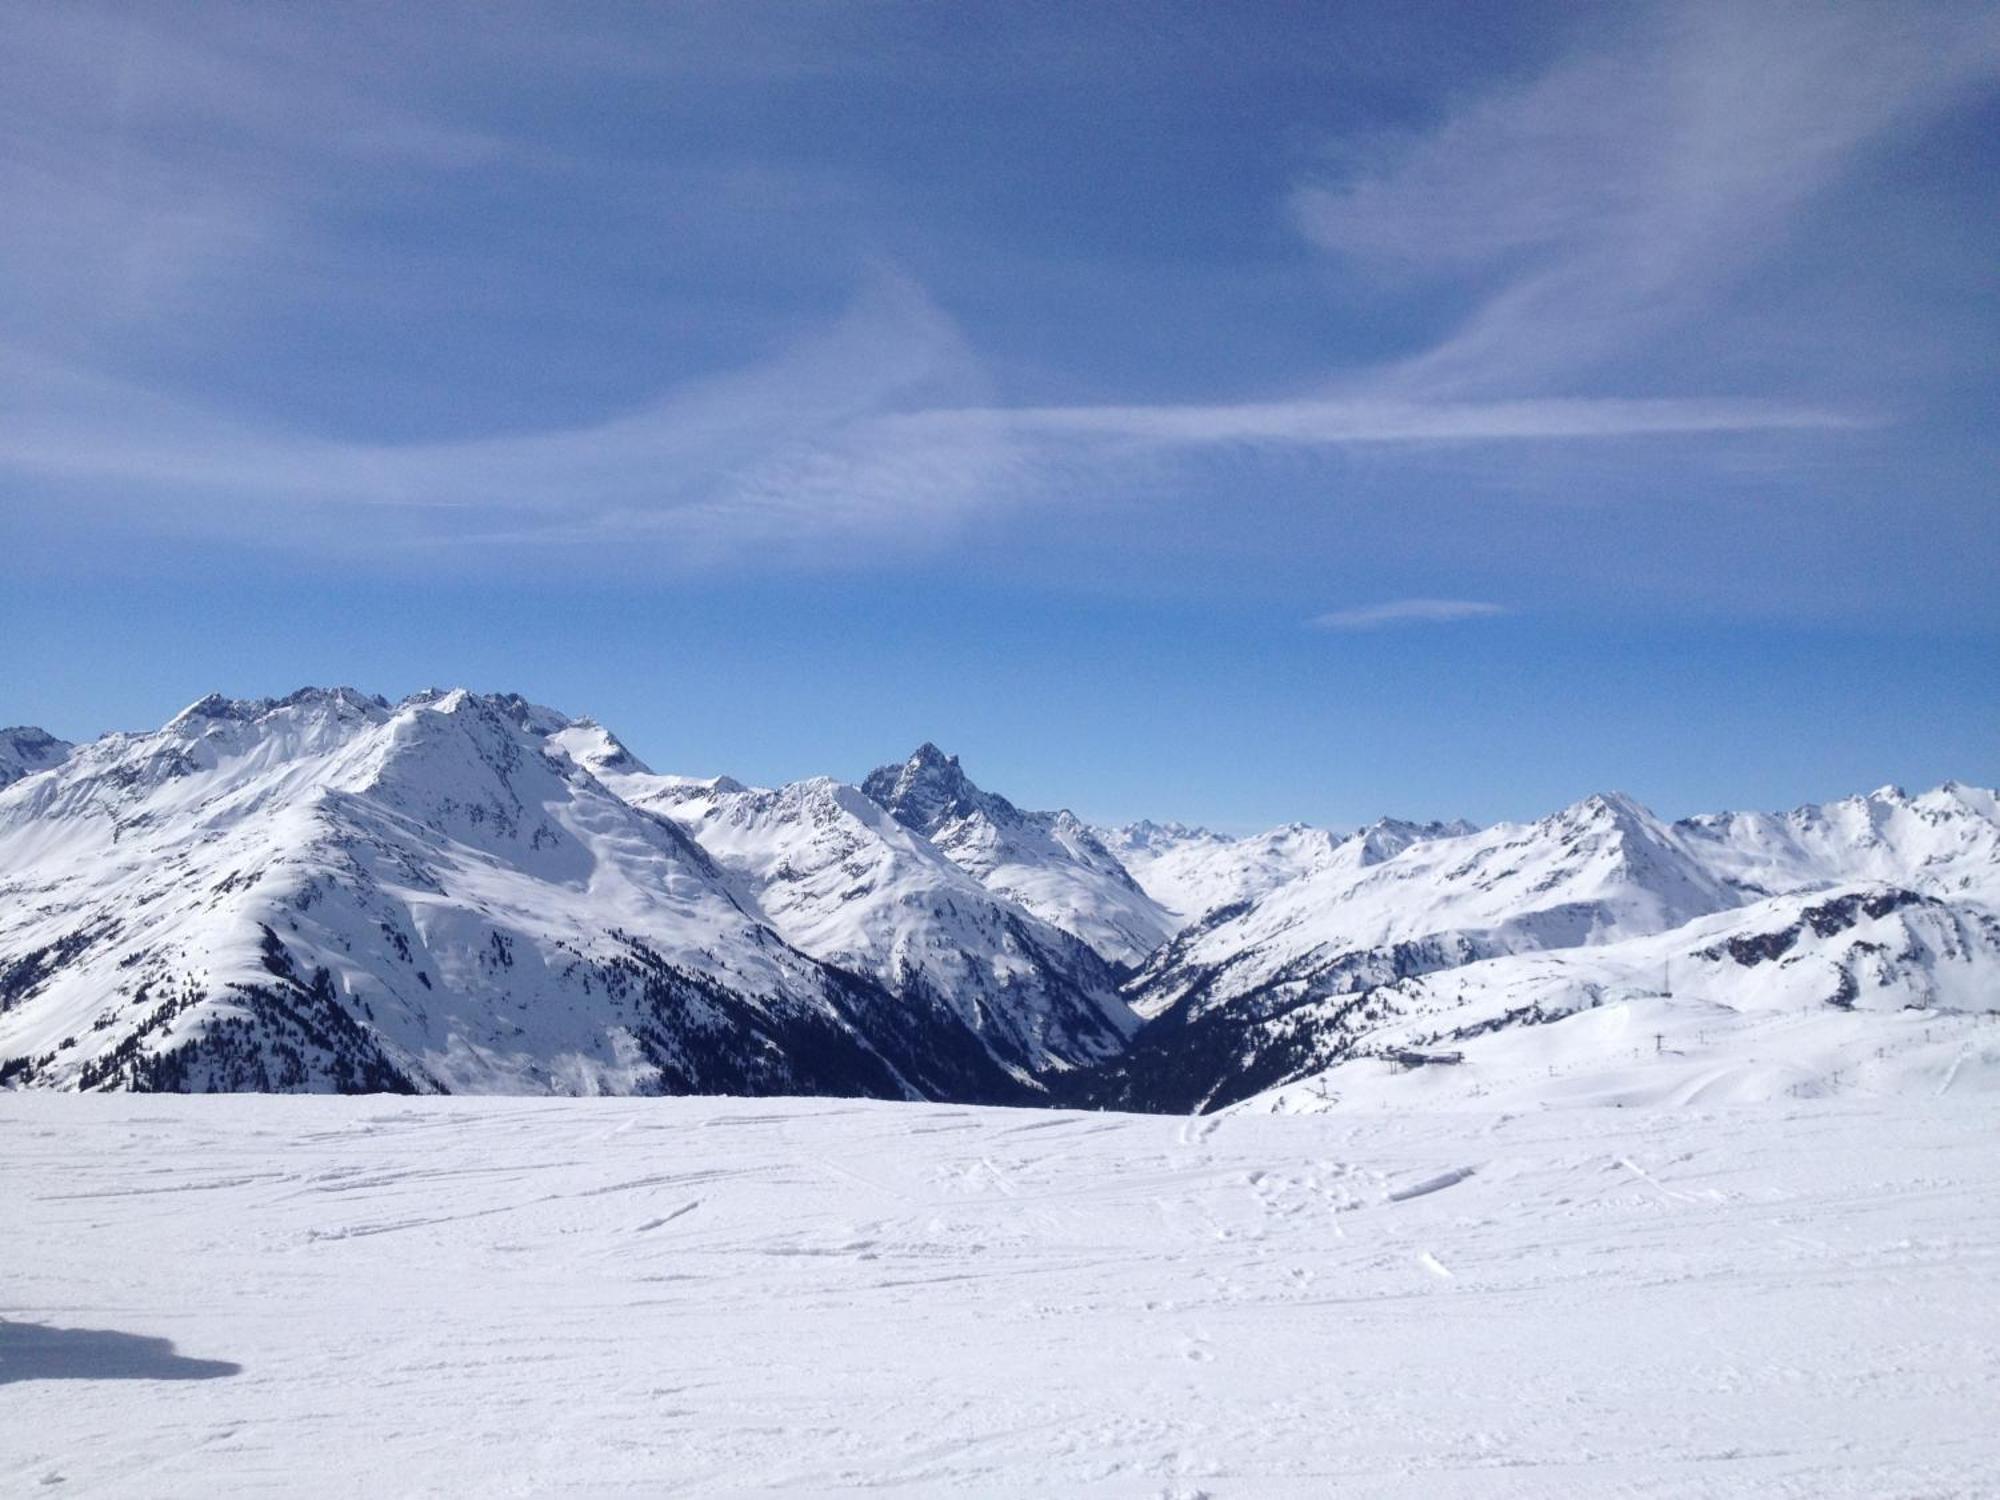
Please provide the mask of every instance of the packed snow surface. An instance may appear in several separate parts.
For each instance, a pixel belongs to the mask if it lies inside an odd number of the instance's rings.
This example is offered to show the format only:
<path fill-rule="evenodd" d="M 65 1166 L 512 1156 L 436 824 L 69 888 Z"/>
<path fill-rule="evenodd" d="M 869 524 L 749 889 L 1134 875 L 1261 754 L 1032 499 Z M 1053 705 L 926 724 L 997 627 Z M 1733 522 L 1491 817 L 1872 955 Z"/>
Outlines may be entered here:
<path fill-rule="evenodd" d="M 1183 1118 L 814 1100 L 134 1097 L 0 1094 L 0 1262 L 7 1270 L 0 1365 L 7 1419 L 0 1492 L 65 1495 L 890 1493 L 1031 1496 L 1971 1496 L 2000 1474 L 2000 1159 L 1991 1097 L 1842 1097 L 1748 1109 L 1556 1109 Z"/>

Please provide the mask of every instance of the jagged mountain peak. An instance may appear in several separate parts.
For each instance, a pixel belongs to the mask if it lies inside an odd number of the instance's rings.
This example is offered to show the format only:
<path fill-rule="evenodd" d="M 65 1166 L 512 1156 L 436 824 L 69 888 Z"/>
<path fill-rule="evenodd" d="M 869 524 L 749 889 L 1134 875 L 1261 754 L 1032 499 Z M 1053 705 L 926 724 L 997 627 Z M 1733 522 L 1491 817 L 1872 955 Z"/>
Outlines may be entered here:
<path fill-rule="evenodd" d="M 576 721 L 556 710 L 533 702 L 516 693 L 500 693 L 484 696 L 484 701 L 528 732 L 545 737 L 569 728 Z"/>
<path fill-rule="evenodd" d="M 25 748 L 48 745 L 68 744 L 38 726 L 26 725 L 0 727 L 0 743 Z"/>
<path fill-rule="evenodd" d="M 1912 800 L 1912 806 L 1937 814 L 1950 815 L 1966 813 L 1990 823 L 2000 823 L 2000 794 L 1994 790 L 1953 780 L 1949 780 Z"/>
<path fill-rule="evenodd" d="M 1018 1100 L 1035 1093 L 1030 1071 L 1069 1042 L 1059 1014 L 1044 1029 L 1003 984 L 989 1000 L 1023 1038 L 1018 1065 L 989 1048 L 972 1022 L 926 994 L 892 996 L 852 970 L 821 964 L 785 941 L 732 891 L 709 857 L 670 821 L 634 806 L 562 751 L 575 723 L 517 697 L 455 690 L 418 694 L 393 708 L 362 695 L 324 691 L 287 700 L 205 700 L 153 734 L 106 736 L 24 796 L 0 802 L 0 893 L 33 889 L 36 900 L 0 902 L 0 1077 L 58 1087 L 862 1093 L 896 1098 L 936 1092 Z M 1097 1051 L 1117 1045 L 1119 1005 L 1107 982 L 1075 1006 Z"/>
<path fill-rule="evenodd" d="M 1544 822 L 1568 826 L 1612 824 L 1622 826 L 1657 827 L 1660 823 L 1653 813 L 1635 798 L 1624 792 L 1612 790 L 1590 794 L 1556 813 Z"/>
<path fill-rule="evenodd" d="M 549 741 L 585 769 L 600 777 L 633 774 L 652 775 L 651 768 L 637 757 L 614 733 L 590 716 L 582 716 L 569 721 L 548 734 Z"/>
<path fill-rule="evenodd" d="M 1883 789 L 1822 804 L 1805 804 L 1786 813 L 1742 812 L 1697 815 L 1675 825 L 1676 833 L 1735 886 L 1753 894 L 1824 887 L 1855 876 L 1912 884 L 1927 890 L 1954 891 L 1984 884 L 2000 851 L 2000 800 L 1992 790 L 1952 782 L 1914 796 Z"/>
<path fill-rule="evenodd" d="M 1529 841 L 1548 843 L 1547 866 L 1534 887 L 1537 893 L 1560 891 L 1571 899 L 1608 903 L 1607 909 L 1621 912 L 1613 927 L 1637 923 L 1647 931 L 1737 904 L 1743 896 L 1705 864 L 1683 836 L 1628 794 L 1614 791 L 1592 794 L 1528 830 Z M 1511 863 L 1517 842 L 1505 840 Z"/>
<path fill-rule="evenodd" d="M 282 710 L 325 708 L 365 715 L 390 711 L 391 705 L 384 697 L 343 686 L 328 688 L 306 686 L 282 697 L 232 699 L 218 692 L 208 694 L 185 707 L 168 722 L 167 728 L 188 727 L 211 721 L 251 723 Z"/>
<path fill-rule="evenodd" d="M 861 790 L 903 826 L 931 840 L 948 857 L 990 889 L 1080 938 L 1113 963 L 1137 964 L 1174 926 L 1168 913 L 1139 884 L 1098 834 L 1069 811 L 1029 812 L 971 782 L 956 758 L 927 741 L 903 763 L 879 767 L 864 780 Z"/>
<path fill-rule="evenodd" d="M 480 695 L 461 689 L 415 694 L 397 704 L 351 688 L 306 688 L 282 698 L 231 699 L 215 693 L 194 703 L 152 733 L 110 733 L 64 757 L 60 775 L 40 781 L 27 799 L 6 809 L 0 822 L 59 819 L 111 829 L 131 818 L 225 822 L 252 810 L 267 817 L 289 808 L 310 809 L 340 797 L 373 794 L 391 798 L 411 816 L 441 831 L 468 819 L 482 840 L 505 831 L 532 838 L 542 823 L 536 808 L 547 796 L 566 797 L 555 784 L 582 774 L 550 744 L 549 732 L 566 718 L 512 695 Z"/>
<path fill-rule="evenodd" d="M 787 1089 L 1027 1099 L 1115 1066 L 1116 1088 L 1075 1096 L 1156 1108 L 1205 1106 L 1308 1066 L 1368 1064 L 1388 1044 L 1421 1049 L 1588 1014 L 1673 964 L 1673 1004 L 1714 993 L 1850 1010 L 1985 1006 L 2000 953 L 2000 806 L 1992 791 L 1953 782 L 1913 796 L 1894 787 L 1784 814 L 1731 813 L 1666 824 L 1628 794 L 1599 792 L 1541 820 L 1490 827 L 1389 818 L 1341 834 L 1295 822 L 1243 839 L 1167 822 L 1094 830 L 1067 812 L 1029 812 L 971 782 L 958 758 L 929 741 L 858 788 L 823 776 L 768 790 L 650 772 L 604 725 L 509 694 L 433 688 L 397 702 L 341 686 L 266 698 L 203 697 L 161 728 L 72 747 L 37 729 L 0 730 L 0 774 L 28 780 L 0 796 L 0 1062 L 0 1080 L 69 1087 L 335 1087 Z"/>
<path fill-rule="evenodd" d="M 1593 794 L 1530 827 L 1529 837 L 1549 839 L 1566 852 L 1569 861 L 1598 862 L 1608 871 L 1620 871 L 1629 880 L 1664 891 L 1668 887 L 1697 902 L 1708 899 L 1703 894 L 1716 884 L 1693 856 L 1677 831 L 1628 794 L 1613 791 Z"/>
<path fill-rule="evenodd" d="M 384 696 L 347 686 L 325 688 L 308 686 L 283 697 L 233 699 L 214 692 L 181 709 L 158 733 L 188 738 L 209 736 L 236 726 L 319 724 L 355 728 L 387 722 L 421 712 L 444 718 L 465 715 L 491 720 L 545 739 L 581 722 L 513 692 L 485 694 L 463 687 L 422 689 L 393 703 Z"/>
<path fill-rule="evenodd" d="M 75 747 L 71 742 L 65 741 L 36 726 L 21 725 L 0 729 L 0 789 L 25 777 L 61 764 Z"/>
<path fill-rule="evenodd" d="M 1143 888 L 1174 915 L 1189 921 L 1219 907 L 1236 906 L 1260 898 L 1297 879 L 1334 868 L 1352 871 L 1388 861 L 1416 843 L 1466 836 L 1480 830 L 1467 820 L 1421 822 L 1386 816 L 1362 828 L 1342 833 L 1296 820 L 1252 834 L 1233 837 L 1202 827 L 1146 820 L 1097 831 L 1104 844 L 1126 863 Z"/>
<path fill-rule="evenodd" d="M 725 871 L 744 904 L 810 956 L 867 975 L 910 1004 L 941 1007 L 960 1018 L 1004 1066 L 1032 1073 L 1049 1066 L 1071 1066 L 1117 1049 L 1135 1021 L 1116 995 L 1116 977 L 1102 956 L 1079 937 L 993 889 L 862 789 L 822 775 L 768 789 L 748 788 L 737 781 L 612 772 L 605 780 L 633 805 L 674 822 Z"/>
<path fill-rule="evenodd" d="M 1385 815 L 1351 836 L 1363 865 L 1379 863 L 1395 857 L 1416 843 L 1467 835 L 1479 831 L 1466 820 L 1418 822 Z"/>
<path fill-rule="evenodd" d="M 251 717 L 262 707 L 267 707 L 276 700 L 234 700 L 219 692 L 211 692 L 189 704 L 169 720 L 166 727 L 171 728 L 207 719 L 225 719 L 239 720 Z"/>
<path fill-rule="evenodd" d="M 1143 889 L 1181 924 L 1219 907 L 1239 905 L 1323 865 L 1342 841 L 1342 836 L 1298 821 L 1240 837 L 1178 823 L 1155 823 L 1150 820 L 1099 831 L 1100 840 L 1128 867 Z"/>
<path fill-rule="evenodd" d="M 925 741 L 902 763 L 879 766 L 863 780 L 862 790 L 908 827 L 927 835 L 948 821 L 981 813 L 992 818 L 1011 818 L 1018 811 L 1005 799 L 983 791 L 965 774 L 956 755 L 947 754 L 931 741 Z"/>
<path fill-rule="evenodd" d="M 1160 821 L 1140 819 L 1108 830 L 1119 842 L 1135 848 L 1145 848 L 1191 841 L 1227 841 L 1227 836 L 1199 825 L 1191 825 L 1176 820 Z"/>

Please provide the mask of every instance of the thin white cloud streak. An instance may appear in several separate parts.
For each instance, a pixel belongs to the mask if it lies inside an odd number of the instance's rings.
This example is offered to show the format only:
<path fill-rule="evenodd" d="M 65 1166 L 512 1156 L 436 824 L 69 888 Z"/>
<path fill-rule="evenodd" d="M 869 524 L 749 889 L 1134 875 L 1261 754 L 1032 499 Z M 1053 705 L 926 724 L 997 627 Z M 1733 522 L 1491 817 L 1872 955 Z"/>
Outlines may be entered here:
<path fill-rule="evenodd" d="M 249 426 L 103 378 L 0 352 L 0 392 L 11 396 L 12 420 L 0 429 L 0 469 L 84 491 L 114 490 L 157 516 L 204 514 L 238 528 L 246 511 L 325 507 L 432 514 L 414 529 L 441 539 L 491 546 L 636 542 L 675 552 L 687 566 L 809 550 L 834 542 L 934 544 L 970 518 L 1062 494 L 1113 487 L 1131 450 L 1182 452 L 1225 446 L 1316 449 L 1361 445 L 1517 443 L 1843 427 L 1852 417 L 1760 402 L 1561 400 L 1439 403 L 1327 400 L 1209 406 L 1018 408 L 944 402 L 986 392 L 979 364 L 952 323 L 911 284 L 885 278 L 834 325 L 760 365 L 689 382 L 634 412 L 596 424 L 471 441 L 386 445 L 333 442 Z M 299 544 L 325 540 L 301 530 Z"/>
<path fill-rule="evenodd" d="M 876 511 L 886 518 L 975 507 L 985 492 L 1021 494 L 1040 466 L 1061 464 L 1059 449 L 1092 440 L 1171 448 L 1502 442 L 1833 428 L 1855 425 L 1852 415 L 1752 401 L 1586 400 L 1433 403 L 1325 400 L 1207 406 L 1020 408 L 928 405 L 925 398 L 981 385 L 978 364 L 951 323 L 910 284 L 884 283 L 832 328 L 759 366 L 691 382 L 633 413 L 587 426 L 462 442 L 392 445 L 337 443 L 257 429 L 123 385 L 38 362 L 0 358 L 0 391 L 12 385 L 16 418 L 0 433 L 0 466 L 59 480 L 226 491 L 253 498 L 447 509 L 502 505 L 534 511 L 587 511 L 635 525 L 647 511 L 721 519 L 731 508 L 811 525 L 816 511 L 837 527 Z"/>
<path fill-rule="evenodd" d="M 1306 623 L 1315 628 L 1337 631 L 1367 631 L 1406 625 L 1449 623 L 1504 616 L 1513 613 L 1507 607 L 1490 602 L 1442 599 L 1412 598 L 1334 611 L 1317 616 Z"/>
<path fill-rule="evenodd" d="M 762 363 L 685 383 L 636 411 L 592 425 L 469 441 L 385 445 L 333 442 L 246 425 L 136 388 L 0 348 L 0 397 L 13 411 L 0 430 L 0 469 L 58 483 L 69 493 L 120 493 L 126 505 L 160 514 L 209 514 L 241 525 L 246 507 L 279 512 L 325 507 L 434 515 L 419 527 L 452 540 L 490 543 L 650 540 L 695 561 L 913 530 L 930 534 L 1023 488 L 1027 471 L 1005 426 L 975 416 L 932 427 L 902 423 L 900 415 L 987 395 L 980 369 L 952 323 L 913 284 L 885 275 L 837 322 Z"/>
<path fill-rule="evenodd" d="M 907 536 L 933 537 L 1024 487 L 1026 469 L 1002 425 L 971 419 L 920 432 L 893 420 L 914 410 L 987 406 L 993 395 L 959 330 L 914 284 L 882 272 L 829 327 L 803 330 L 786 349 L 740 368 L 682 380 L 630 410 L 587 423 L 469 440 L 391 443 L 328 440 L 103 373 L 100 352 L 150 328 L 235 328 L 306 293 L 300 268 L 338 265 L 338 237 L 324 220 L 345 205 L 439 172 L 548 164 L 541 144 L 466 130 L 427 108 L 423 62 L 461 51 L 451 26 L 398 18 L 384 39 L 365 21 L 324 28 L 309 16 L 274 26 L 254 16 L 207 11 L 183 28 L 156 14 L 83 5 L 22 14 L 0 68 L 0 196 L 14 209 L 13 233 L 0 238 L 0 279 L 22 292 L 0 316 L 0 467 L 20 503 L 55 515 L 74 501 L 143 526 L 318 547 L 380 536 L 437 545 L 614 544 L 627 538 L 692 564 Z M 727 218 L 765 222 L 826 186 L 755 162 L 624 166 L 602 161 L 598 186 L 691 206 L 725 202 Z M 711 26 L 710 64 L 727 61 L 718 14 L 673 22 L 674 35 Z M 681 239 L 714 228 L 676 220 Z M 603 66 L 585 50 L 566 65 Z"/>
<path fill-rule="evenodd" d="M 1120 439 L 1171 447 L 1225 444 L 1320 446 L 1609 438 L 1681 434 L 1849 428 L 1864 422 L 1853 414 L 1754 400 L 1604 398 L 1437 402 L 1384 399 L 1314 399 L 1248 404 L 1023 408 L 961 413 L 938 412 L 904 420 L 911 426 L 934 426 L 975 418 L 1017 433 L 1057 437 Z"/>
<path fill-rule="evenodd" d="M 1586 378 L 1595 366 L 1640 354 L 1659 331 L 1694 319 L 1751 266 L 1777 249 L 1809 203 L 1847 171 L 1857 151 L 1886 132 L 1933 115 L 2000 71 L 2000 11 L 1980 6 L 1729 4 L 1649 11 L 1621 45 L 1574 59 L 1526 86 L 1471 103 L 1424 138 L 1391 143 L 1362 156 L 1341 182 L 1303 184 L 1291 200 L 1295 221 L 1313 242 L 1391 277 L 1500 274 L 1500 286 L 1450 338 L 1371 379 L 1373 389 L 1426 397 L 1535 394 Z"/>

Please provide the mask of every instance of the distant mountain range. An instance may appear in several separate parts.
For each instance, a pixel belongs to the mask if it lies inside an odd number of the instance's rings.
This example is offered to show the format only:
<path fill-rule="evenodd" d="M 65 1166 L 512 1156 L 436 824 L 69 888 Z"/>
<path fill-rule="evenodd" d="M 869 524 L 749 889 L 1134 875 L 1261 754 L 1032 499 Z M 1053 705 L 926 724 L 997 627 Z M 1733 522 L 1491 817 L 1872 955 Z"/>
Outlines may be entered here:
<path fill-rule="evenodd" d="M 307 690 L 281 700 L 202 699 L 158 730 L 71 745 L 32 728 L 0 730 L 0 1083 L 64 1089 L 598 1093 L 806 1093 L 1187 1111 L 1489 1100 L 1736 1100 L 1846 1088 L 1968 1090 L 2000 1080 L 2000 810 L 1993 791 L 1951 783 L 1913 798 L 1894 788 L 1785 814 L 1727 813 L 1666 824 L 1622 795 L 1594 796 L 1531 825 L 1384 821 L 1346 834 L 1296 824 L 1244 839 L 1169 823 L 1093 828 L 1067 811 L 1028 812 L 972 783 L 955 758 L 928 744 L 854 786 L 823 777 L 772 789 L 653 772 L 602 726 L 508 696 L 428 691 L 395 704 L 349 689 Z"/>

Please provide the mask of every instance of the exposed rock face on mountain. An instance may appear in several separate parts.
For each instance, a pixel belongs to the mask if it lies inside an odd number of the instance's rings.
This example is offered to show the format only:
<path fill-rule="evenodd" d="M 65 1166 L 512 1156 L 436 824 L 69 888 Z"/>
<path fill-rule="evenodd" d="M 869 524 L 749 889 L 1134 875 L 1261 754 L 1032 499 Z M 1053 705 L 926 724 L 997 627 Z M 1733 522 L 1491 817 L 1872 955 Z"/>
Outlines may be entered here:
<path fill-rule="evenodd" d="M 1664 823 L 1625 796 L 1596 795 L 1539 822 L 1489 828 L 1385 820 L 1344 836 L 1294 825 L 1243 840 L 1162 823 L 1095 832 L 1067 813 L 1023 813 L 929 745 L 856 787 L 820 777 L 773 789 L 654 773 L 606 728 L 510 696 L 430 691 L 399 702 L 337 688 L 272 700 L 202 699 L 159 730 L 69 746 L 35 730 L 0 733 L 0 1086 L 97 1089 L 824 1093 L 1185 1111 L 1473 1099 L 1741 1099 L 1859 1084 L 1886 1090 L 2000 1087 L 2000 922 L 2000 801 L 1954 782 L 1914 797 L 1893 789 L 1784 814 L 1736 813 Z"/>
<path fill-rule="evenodd" d="M 70 742 L 60 740 L 39 728 L 27 726 L 0 729 L 0 789 L 28 775 L 52 768 L 63 761 L 74 747 Z"/>
<path fill-rule="evenodd" d="M 1140 886 L 1093 830 L 1069 812 L 1024 812 L 1002 797 L 980 790 L 962 772 L 957 759 L 926 743 L 900 765 L 882 766 L 868 776 L 861 789 L 905 827 L 923 836 L 981 884 L 1079 938 L 1114 964 L 1133 965 L 1144 959 L 1176 926 L 1174 918 Z"/>

